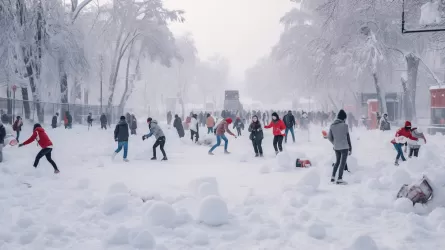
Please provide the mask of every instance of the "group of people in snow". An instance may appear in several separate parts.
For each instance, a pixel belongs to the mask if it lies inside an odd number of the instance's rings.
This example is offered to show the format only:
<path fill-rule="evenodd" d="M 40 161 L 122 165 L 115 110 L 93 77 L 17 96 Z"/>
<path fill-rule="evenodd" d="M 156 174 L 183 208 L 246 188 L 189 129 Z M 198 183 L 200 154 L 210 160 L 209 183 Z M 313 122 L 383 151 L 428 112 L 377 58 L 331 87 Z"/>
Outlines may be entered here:
<path fill-rule="evenodd" d="M 397 153 L 395 161 L 395 165 L 398 166 L 399 164 L 399 160 L 406 161 L 404 154 L 403 146 L 405 146 L 405 153 L 408 146 L 409 148 L 409 159 L 413 156 L 417 157 L 420 149 L 421 144 L 419 144 L 419 139 L 422 139 L 426 144 L 426 138 L 423 133 L 416 128 L 412 128 L 412 125 L 410 121 L 406 121 L 405 126 L 397 130 L 395 137 L 391 142 L 396 150 Z"/>

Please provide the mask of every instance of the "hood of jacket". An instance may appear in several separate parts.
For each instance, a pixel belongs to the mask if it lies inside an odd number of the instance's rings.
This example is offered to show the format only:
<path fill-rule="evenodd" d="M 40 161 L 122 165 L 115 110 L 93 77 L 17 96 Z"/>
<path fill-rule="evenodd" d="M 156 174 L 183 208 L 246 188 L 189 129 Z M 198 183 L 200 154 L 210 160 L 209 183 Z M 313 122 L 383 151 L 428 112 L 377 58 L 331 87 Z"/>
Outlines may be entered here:
<path fill-rule="evenodd" d="M 340 119 L 335 119 L 337 120 L 333 120 L 335 121 L 331 124 L 334 125 L 342 123 L 345 123 L 345 121 Z"/>
<path fill-rule="evenodd" d="M 127 124 L 126 120 L 120 120 L 118 123 L 118 125 L 120 125 Z"/>

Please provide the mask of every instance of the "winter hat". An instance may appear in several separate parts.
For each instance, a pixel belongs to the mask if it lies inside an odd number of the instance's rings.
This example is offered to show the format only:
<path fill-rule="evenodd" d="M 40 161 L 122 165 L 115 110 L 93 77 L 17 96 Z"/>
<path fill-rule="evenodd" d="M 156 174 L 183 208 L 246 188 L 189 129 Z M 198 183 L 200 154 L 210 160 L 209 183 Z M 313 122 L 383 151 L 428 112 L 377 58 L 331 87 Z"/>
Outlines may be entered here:
<path fill-rule="evenodd" d="M 405 123 L 405 127 L 410 128 L 411 128 L 411 122 L 410 121 L 406 121 Z"/>
<path fill-rule="evenodd" d="M 41 128 L 42 127 L 39 123 L 35 123 L 37 124 L 34 124 L 34 126 L 33 130 L 35 130 L 37 128 Z"/>
<path fill-rule="evenodd" d="M 279 119 L 279 117 L 277 113 L 275 112 L 273 112 L 271 116 L 274 117 L 274 115 L 277 119 L 278 121 Z"/>
<path fill-rule="evenodd" d="M 121 120 L 125 120 L 127 118 L 125 116 L 121 116 L 120 119 Z"/>
<path fill-rule="evenodd" d="M 150 116 L 148 119 L 147 117 L 147 122 L 151 122 L 152 120 L 152 118 Z"/>
<path fill-rule="evenodd" d="M 226 119 L 226 122 L 229 124 L 231 124 L 233 120 L 229 117 L 229 118 Z"/>
<path fill-rule="evenodd" d="M 20 119 L 22 117 L 18 116 L 17 115 L 16 119 Z"/>
<path fill-rule="evenodd" d="M 347 116 L 346 112 L 342 109 L 338 112 L 337 118 L 340 120 L 346 120 Z"/>

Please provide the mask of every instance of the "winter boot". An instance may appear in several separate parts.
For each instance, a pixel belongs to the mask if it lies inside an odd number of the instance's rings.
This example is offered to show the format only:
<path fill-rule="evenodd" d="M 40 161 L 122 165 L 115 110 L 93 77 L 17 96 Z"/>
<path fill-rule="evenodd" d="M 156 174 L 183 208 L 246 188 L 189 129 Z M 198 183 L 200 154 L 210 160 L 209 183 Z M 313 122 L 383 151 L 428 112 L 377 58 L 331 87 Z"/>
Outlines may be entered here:
<path fill-rule="evenodd" d="M 57 174 L 61 172 L 57 169 L 58 170 L 54 170 L 54 174 Z"/>
<path fill-rule="evenodd" d="M 117 154 L 116 152 L 113 152 L 112 156 L 112 160 L 114 160 Z"/>
<path fill-rule="evenodd" d="M 279 153 L 279 151 L 275 151 L 276 155 L 280 154 Z"/>
<path fill-rule="evenodd" d="M 399 164 L 397 160 L 395 162 L 395 166 L 399 166 Z"/>
<path fill-rule="evenodd" d="M 168 160 L 166 156 L 165 156 L 160 160 L 163 161 L 167 161 Z"/>
<path fill-rule="evenodd" d="M 155 156 L 150 159 L 152 160 L 157 160 L 157 157 Z"/>
<path fill-rule="evenodd" d="M 228 152 L 227 150 L 223 152 L 226 154 L 230 154 L 230 152 Z"/>
<path fill-rule="evenodd" d="M 210 155 L 214 155 L 214 153 L 209 151 L 208 154 Z"/>
<path fill-rule="evenodd" d="M 122 160 L 125 162 L 129 162 L 130 161 L 126 158 Z"/>
<path fill-rule="evenodd" d="M 345 181 L 341 179 L 338 179 L 336 183 L 336 184 L 341 185 L 346 185 L 349 184 Z"/>
<path fill-rule="evenodd" d="M 257 153 L 256 152 L 255 157 L 259 157 L 259 154 Z"/>
<path fill-rule="evenodd" d="M 334 183 L 335 181 L 335 176 L 332 176 L 331 179 L 331 183 Z"/>
<path fill-rule="evenodd" d="M 260 157 L 264 157 L 262 152 L 261 154 L 260 152 Z"/>

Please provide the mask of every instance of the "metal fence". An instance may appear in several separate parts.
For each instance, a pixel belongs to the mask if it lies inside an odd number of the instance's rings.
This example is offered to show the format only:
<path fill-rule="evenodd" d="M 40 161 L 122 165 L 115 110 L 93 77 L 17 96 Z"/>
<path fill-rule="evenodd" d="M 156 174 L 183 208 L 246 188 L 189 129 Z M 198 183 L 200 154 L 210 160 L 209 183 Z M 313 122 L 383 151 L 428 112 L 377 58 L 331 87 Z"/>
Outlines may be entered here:
<path fill-rule="evenodd" d="M 102 113 L 105 113 L 108 119 L 108 123 L 115 123 L 121 115 L 117 106 L 114 106 L 108 111 L 106 106 L 94 105 L 70 104 L 43 102 L 39 102 L 18 100 L 14 100 L 10 98 L 0 98 L 0 111 L 2 115 L 6 113 L 11 123 L 13 117 L 20 116 L 36 122 L 46 123 L 50 123 L 53 116 L 57 113 L 59 113 L 59 119 L 63 119 L 65 111 L 69 111 L 73 118 L 73 123 L 82 124 L 87 124 L 86 119 L 89 113 L 91 113 L 95 122 L 99 122 L 99 118 Z M 42 112 L 38 112 L 39 108 Z"/>

